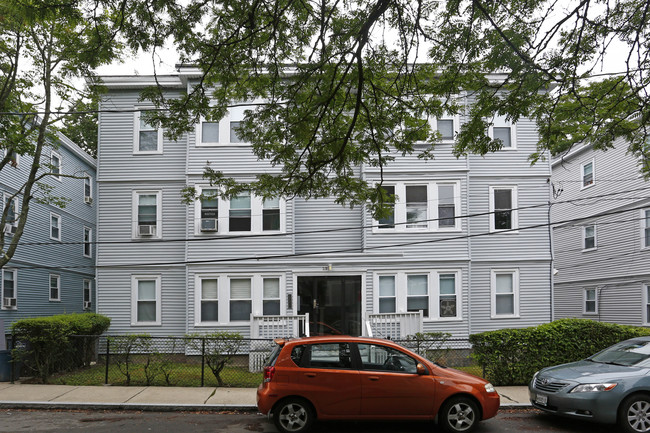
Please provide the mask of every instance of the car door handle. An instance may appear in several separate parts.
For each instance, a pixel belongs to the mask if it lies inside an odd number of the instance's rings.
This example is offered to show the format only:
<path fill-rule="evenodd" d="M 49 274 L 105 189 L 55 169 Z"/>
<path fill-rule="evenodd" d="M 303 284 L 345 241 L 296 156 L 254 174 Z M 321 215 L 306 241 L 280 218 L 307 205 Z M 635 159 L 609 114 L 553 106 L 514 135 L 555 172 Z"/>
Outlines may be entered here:
<path fill-rule="evenodd" d="M 304 372 L 305 376 L 310 377 L 316 377 L 316 373 L 305 373 Z"/>
<path fill-rule="evenodd" d="M 379 379 L 379 377 L 377 376 L 369 376 L 368 379 L 372 381 L 378 381 Z"/>

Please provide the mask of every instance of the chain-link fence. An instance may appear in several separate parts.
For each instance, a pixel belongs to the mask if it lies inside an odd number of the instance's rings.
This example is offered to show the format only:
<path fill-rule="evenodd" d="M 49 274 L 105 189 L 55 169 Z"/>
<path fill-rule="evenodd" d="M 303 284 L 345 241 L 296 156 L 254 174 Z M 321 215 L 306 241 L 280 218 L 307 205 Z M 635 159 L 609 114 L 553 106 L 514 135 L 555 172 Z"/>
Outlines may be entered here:
<path fill-rule="evenodd" d="M 73 346 L 79 348 L 69 367 L 51 376 L 50 382 L 74 385 L 97 385 L 101 384 L 155 386 L 191 386 L 256 387 L 261 383 L 263 367 L 275 344 L 270 339 L 255 339 L 233 338 L 233 333 L 220 336 L 156 337 L 145 335 L 97 336 L 73 336 Z M 395 342 L 441 365 L 461 369 L 480 376 L 482 371 L 471 356 L 471 345 L 467 339 L 417 339 L 399 340 Z"/>

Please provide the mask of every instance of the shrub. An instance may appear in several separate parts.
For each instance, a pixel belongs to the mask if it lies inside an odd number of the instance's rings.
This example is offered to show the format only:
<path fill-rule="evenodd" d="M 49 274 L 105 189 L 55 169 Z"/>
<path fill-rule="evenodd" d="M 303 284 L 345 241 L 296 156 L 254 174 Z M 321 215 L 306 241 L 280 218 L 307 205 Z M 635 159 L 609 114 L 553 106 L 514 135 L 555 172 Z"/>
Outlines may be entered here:
<path fill-rule="evenodd" d="M 224 332 L 214 332 L 205 334 L 197 333 L 187 334 L 189 347 L 203 356 L 206 364 L 216 379 L 219 386 L 224 386 L 225 382 L 221 376 L 221 373 L 234 355 L 238 354 L 244 343 L 243 337 L 240 333 Z"/>
<path fill-rule="evenodd" d="M 524 329 L 507 329 L 492 331 L 471 335 L 470 340 L 473 346 L 473 355 L 484 371 L 484 376 L 497 385 L 523 385 L 528 383 L 535 372 L 544 367 L 577 361 L 585 358 L 622 340 L 644 335 L 650 335 L 650 329 L 599 322 L 586 319 L 561 319 L 550 323 Z"/>
<path fill-rule="evenodd" d="M 97 336 L 107 330 L 110 325 L 110 321 L 108 317 L 93 313 L 84 313 L 82 314 L 68 314 L 45 317 L 23 319 L 16 322 L 12 325 L 12 332 L 16 341 L 21 344 L 14 352 L 14 358 L 22 361 L 25 368 L 33 371 L 45 384 L 51 374 L 60 371 L 64 371 L 88 365 L 93 357 L 95 348 L 95 338 L 70 338 L 75 335 Z"/>

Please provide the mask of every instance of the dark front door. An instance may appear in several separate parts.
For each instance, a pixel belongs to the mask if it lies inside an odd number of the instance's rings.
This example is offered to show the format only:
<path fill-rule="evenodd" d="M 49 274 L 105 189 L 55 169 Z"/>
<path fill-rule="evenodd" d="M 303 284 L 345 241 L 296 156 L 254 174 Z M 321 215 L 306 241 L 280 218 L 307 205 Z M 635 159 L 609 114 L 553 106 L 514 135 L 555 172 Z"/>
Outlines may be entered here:
<path fill-rule="evenodd" d="M 298 278 L 299 314 L 309 313 L 310 329 L 310 335 L 346 335 L 357 336 L 361 335 L 361 276 L 307 276 Z"/>

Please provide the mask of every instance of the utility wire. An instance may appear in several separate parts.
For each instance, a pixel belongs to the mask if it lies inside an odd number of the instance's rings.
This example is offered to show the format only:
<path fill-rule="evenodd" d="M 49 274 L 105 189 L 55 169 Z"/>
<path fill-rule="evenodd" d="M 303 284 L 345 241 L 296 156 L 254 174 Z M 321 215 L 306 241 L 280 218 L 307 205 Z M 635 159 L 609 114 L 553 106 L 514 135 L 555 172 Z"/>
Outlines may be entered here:
<path fill-rule="evenodd" d="M 80 268 L 99 269 L 123 269 L 127 268 L 171 266 L 197 264 L 204 264 L 229 263 L 245 261 L 258 261 L 321 255 L 326 254 L 359 253 L 363 253 L 369 250 L 377 250 L 389 248 L 395 248 L 435 243 L 479 237 L 490 236 L 535 229 L 560 224 L 579 221 L 593 218 L 593 216 L 588 216 L 569 219 L 552 223 L 544 223 L 493 232 L 487 232 L 443 238 L 383 245 L 348 248 L 336 250 L 299 253 L 279 254 L 264 256 L 253 256 L 216 259 L 190 260 L 150 263 L 133 263 L 102 265 L 49 266 L 15 266 L 14 269 L 76 269 Z M 647 205 L 637 207 L 601 213 L 599 216 L 604 216 L 615 215 L 633 210 L 645 209 Z"/>
<path fill-rule="evenodd" d="M 217 240 L 225 240 L 249 238 L 279 237 L 299 235 L 327 233 L 378 228 L 386 224 L 371 224 L 358 226 L 326 229 L 286 232 L 280 233 L 258 234 L 228 235 L 194 238 L 161 239 L 143 240 L 107 241 L 101 241 L 85 242 L 81 241 L 65 242 L 19 242 L 18 246 L 67 245 L 93 244 L 100 245 L 124 244 L 184 242 L 201 242 Z M 626 193 L 642 191 L 648 191 L 650 186 L 646 186 L 641 188 L 592 196 L 553 202 L 542 203 L 514 208 L 509 211 L 519 211 L 537 208 L 552 205 L 604 198 Z M 394 222 L 394 226 L 454 219 L 456 220 L 490 215 L 503 211 L 491 211 L 478 213 L 444 218 L 445 217 L 401 222 Z M 650 195 L 641 197 L 625 197 L 621 199 L 637 200 L 650 199 Z M 600 216 L 597 214 L 590 216 L 594 218 Z M 559 221 L 552 224 L 561 224 Z"/>

